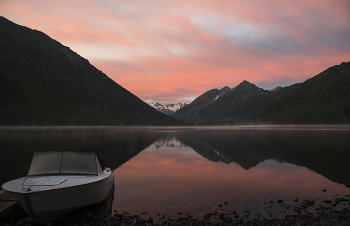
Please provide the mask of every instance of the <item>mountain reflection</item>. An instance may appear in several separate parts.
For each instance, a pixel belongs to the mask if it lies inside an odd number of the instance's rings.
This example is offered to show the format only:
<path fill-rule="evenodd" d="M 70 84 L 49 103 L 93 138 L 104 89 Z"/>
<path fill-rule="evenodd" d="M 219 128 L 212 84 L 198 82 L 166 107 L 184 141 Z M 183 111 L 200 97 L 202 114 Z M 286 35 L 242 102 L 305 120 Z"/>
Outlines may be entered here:
<path fill-rule="evenodd" d="M 159 147 L 162 145 L 181 148 L 186 146 L 190 147 L 200 155 L 213 162 L 222 162 L 226 164 L 236 163 L 247 171 L 265 160 L 273 160 L 280 163 L 285 162 L 300 166 L 303 166 L 333 181 L 344 185 L 350 188 L 350 179 L 348 175 L 350 171 L 350 164 L 347 163 L 350 158 L 350 149 L 349 132 L 345 131 L 285 130 L 188 130 L 174 133 L 169 133 L 164 135 L 151 145 L 151 147 Z"/>
<path fill-rule="evenodd" d="M 0 128 L 0 167 L 1 173 L 0 184 L 13 179 L 26 175 L 33 153 L 43 151 L 84 151 L 95 152 L 99 158 L 104 159 L 107 166 L 113 169 L 118 168 L 144 150 L 156 150 L 163 146 L 178 148 L 189 147 L 205 158 L 213 162 L 222 162 L 226 164 L 236 163 L 245 170 L 249 170 L 266 160 L 273 160 L 281 163 L 285 162 L 300 166 L 304 166 L 313 171 L 333 181 L 350 187 L 350 178 L 348 174 L 350 167 L 348 161 L 350 157 L 350 130 L 288 130 L 230 129 L 181 128 L 133 127 L 20 127 L 18 128 Z"/>
<path fill-rule="evenodd" d="M 138 154 L 161 137 L 158 133 L 146 133 L 144 130 L 137 127 L 29 127 L 17 128 L 0 128 L 0 171 L 3 172 L 0 176 L 0 185 L 10 180 L 25 176 L 27 174 L 31 161 L 34 152 L 57 151 L 76 151 L 93 152 L 97 154 L 98 158 L 104 159 L 106 166 L 112 169 L 116 169 L 129 160 Z"/>

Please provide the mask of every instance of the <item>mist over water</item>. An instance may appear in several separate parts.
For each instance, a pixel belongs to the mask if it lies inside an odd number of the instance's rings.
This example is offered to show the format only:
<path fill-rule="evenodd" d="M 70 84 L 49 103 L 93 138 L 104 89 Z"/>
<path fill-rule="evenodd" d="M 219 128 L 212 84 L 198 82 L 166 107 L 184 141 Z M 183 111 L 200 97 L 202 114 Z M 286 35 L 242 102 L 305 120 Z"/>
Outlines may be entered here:
<path fill-rule="evenodd" d="M 159 213 L 169 215 L 177 215 L 179 211 L 185 214 L 190 213 L 198 217 L 215 210 L 226 213 L 235 211 L 242 215 L 245 210 L 250 210 L 252 216 L 258 213 L 268 216 L 279 217 L 293 212 L 294 198 L 314 200 L 317 204 L 336 195 L 342 196 L 350 194 L 350 179 L 348 175 L 350 168 L 348 161 L 350 157 L 350 126 L 283 126 L 255 125 L 253 126 L 191 127 L 0 127 L 0 150 L 1 154 L 0 167 L 0 184 L 26 175 L 34 152 L 45 151 L 88 151 L 95 152 L 99 158 L 104 159 L 107 166 L 114 170 L 115 182 L 115 189 L 113 210 L 120 212 L 127 211 L 133 214 L 146 213 L 150 216 L 155 216 Z M 277 205 L 277 200 L 282 200 L 285 206 Z M 217 207 L 220 202 L 223 207 Z"/>

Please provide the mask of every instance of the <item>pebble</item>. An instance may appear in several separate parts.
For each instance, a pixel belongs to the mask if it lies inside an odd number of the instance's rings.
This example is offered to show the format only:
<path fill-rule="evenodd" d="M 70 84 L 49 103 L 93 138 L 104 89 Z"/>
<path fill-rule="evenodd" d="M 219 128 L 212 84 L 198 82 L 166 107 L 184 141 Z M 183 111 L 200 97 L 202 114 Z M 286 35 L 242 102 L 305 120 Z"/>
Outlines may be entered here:
<path fill-rule="evenodd" d="M 232 218 L 230 217 L 225 217 L 225 221 L 229 223 L 233 222 Z"/>

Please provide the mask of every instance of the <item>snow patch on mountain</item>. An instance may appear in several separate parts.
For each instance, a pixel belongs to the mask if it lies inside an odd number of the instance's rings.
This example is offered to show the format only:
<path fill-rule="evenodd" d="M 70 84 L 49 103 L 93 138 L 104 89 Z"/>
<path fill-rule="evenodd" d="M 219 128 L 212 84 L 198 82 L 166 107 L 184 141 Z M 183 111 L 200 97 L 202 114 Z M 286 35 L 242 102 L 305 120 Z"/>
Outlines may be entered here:
<path fill-rule="evenodd" d="M 269 89 L 269 91 L 274 92 L 272 91 L 276 91 L 283 88 L 280 86 L 278 86 L 272 89 Z"/>
<path fill-rule="evenodd" d="M 170 115 L 174 114 L 175 112 L 186 105 L 188 104 L 184 103 L 180 103 L 174 104 L 163 105 L 157 102 L 150 102 L 152 103 L 147 103 L 151 106 L 157 110 L 165 114 Z"/>

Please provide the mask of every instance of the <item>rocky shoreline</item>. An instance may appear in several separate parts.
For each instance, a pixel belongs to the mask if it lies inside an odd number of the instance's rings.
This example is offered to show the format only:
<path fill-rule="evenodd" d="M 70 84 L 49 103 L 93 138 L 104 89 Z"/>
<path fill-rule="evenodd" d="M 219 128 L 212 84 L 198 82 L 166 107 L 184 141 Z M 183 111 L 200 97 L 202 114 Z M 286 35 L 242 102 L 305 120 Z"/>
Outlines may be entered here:
<path fill-rule="evenodd" d="M 80 219 L 80 218 L 64 221 L 63 224 L 51 224 L 54 225 L 99 225 L 103 226 L 122 225 L 169 225 L 167 226 L 176 225 L 250 225 L 313 225 L 350 225 L 350 213 L 348 209 L 345 209 L 341 211 L 333 211 L 316 216 L 310 213 L 308 213 L 301 215 L 288 215 L 283 219 L 264 219 L 260 220 L 254 219 L 251 220 L 242 218 L 234 219 L 227 217 L 222 218 L 218 221 L 210 219 L 197 219 L 189 217 L 184 217 L 174 218 L 168 217 L 162 218 L 161 222 L 155 223 L 152 217 L 146 219 L 137 215 L 132 215 L 116 214 L 112 216 L 91 216 L 87 218 Z"/>
<path fill-rule="evenodd" d="M 92 207 L 85 208 L 79 211 L 69 215 L 55 222 L 47 224 L 47 226 L 59 226 L 67 225 L 71 226 L 88 225 L 110 226 L 115 225 L 121 226 L 132 225 L 165 225 L 169 226 L 174 225 L 350 225 L 350 203 L 349 194 L 344 197 L 334 196 L 334 198 L 329 200 L 316 201 L 308 200 L 301 200 L 295 199 L 294 203 L 300 203 L 296 206 L 291 206 L 281 199 L 276 201 L 269 201 L 263 204 L 272 205 L 274 204 L 287 209 L 293 208 L 294 214 L 287 214 L 277 218 L 271 215 L 267 219 L 261 214 L 257 212 L 254 216 L 248 209 L 239 214 L 235 211 L 231 212 L 225 212 L 221 203 L 218 204 L 218 209 L 208 212 L 202 217 L 197 217 L 188 213 L 177 212 L 177 216 L 168 216 L 159 213 L 155 216 L 149 216 L 147 212 L 139 215 L 133 215 L 125 211 L 121 213 L 116 211 L 112 214 L 102 214 L 100 210 L 101 206 L 97 205 Z M 23 218 L 27 214 L 19 208 L 5 218 L 1 219 L 0 226 L 20 225 L 31 226 L 37 224 L 28 218 Z M 228 206 L 228 201 L 223 204 Z"/>

